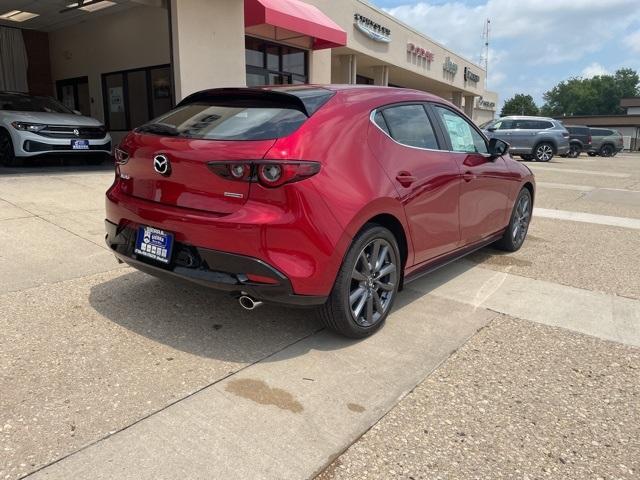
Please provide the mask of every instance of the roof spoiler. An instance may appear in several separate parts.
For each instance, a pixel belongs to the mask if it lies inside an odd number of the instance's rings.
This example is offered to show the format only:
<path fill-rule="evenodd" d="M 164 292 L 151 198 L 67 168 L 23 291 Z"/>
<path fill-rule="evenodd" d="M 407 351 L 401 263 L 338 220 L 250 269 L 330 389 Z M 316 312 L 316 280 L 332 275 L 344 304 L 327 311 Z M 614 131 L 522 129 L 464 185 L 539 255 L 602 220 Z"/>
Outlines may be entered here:
<path fill-rule="evenodd" d="M 306 116 L 311 117 L 302 99 L 294 95 L 288 93 L 276 91 L 253 88 L 219 88 L 200 91 L 192 94 L 183 99 L 177 106 L 178 107 L 194 103 L 210 103 L 217 106 L 244 107 L 279 108 L 295 109 L 301 112 Z"/>

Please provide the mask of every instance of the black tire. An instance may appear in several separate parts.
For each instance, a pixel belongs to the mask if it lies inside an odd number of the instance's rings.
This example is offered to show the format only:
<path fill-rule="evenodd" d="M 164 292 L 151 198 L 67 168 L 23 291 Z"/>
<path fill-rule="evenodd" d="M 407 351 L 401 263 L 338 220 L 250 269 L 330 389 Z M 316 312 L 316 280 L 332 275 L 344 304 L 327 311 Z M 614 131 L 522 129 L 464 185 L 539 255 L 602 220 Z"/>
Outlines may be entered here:
<path fill-rule="evenodd" d="M 496 248 L 510 252 L 514 252 L 520 249 L 526 237 L 531 218 L 532 210 L 532 200 L 530 192 L 527 188 L 522 188 L 514 204 L 509 224 L 504 233 L 503 237 L 494 244 Z"/>
<path fill-rule="evenodd" d="M 525 155 L 520 155 L 520 158 L 525 161 L 532 161 L 536 158 L 532 155 L 528 154 L 523 154 Z"/>
<path fill-rule="evenodd" d="M 345 336 L 352 338 L 364 338 L 374 333 L 383 325 L 395 301 L 402 272 L 401 258 L 395 237 L 388 229 L 376 224 L 366 224 L 355 238 L 344 259 L 327 302 L 319 309 L 320 317 L 325 326 Z M 374 263 L 372 270 L 369 261 L 375 255 L 383 260 Z M 369 274 L 361 273 L 368 270 Z M 384 274 L 377 276 L 376 272 Z"/>
<path fill-rule="evenodd" d="M 570 158 L 578 158 L 582 150 L 580 145 L 576 143 L 571 143 L 569 153 L 566 155 Z"/>
<path fill-rule="evenodd" d="M 604 144 L 600 149 L 599 154 L 600 156 L 605 157 L 609 157 L 613 156 L 614 148 L 611 144 Z"/>
<path fill-rule="evenodd" d="M 16 166 L 19 162 L 16 161 L 15 153 L 11 137 L 8 132 L 0 129 L 0 163 L 5 166 Z"/>
<path fill-rule="evenodd" d="M 534 156 L 536 161 L 543 162 L 549 162 L 553 158 L 555 149 L 551 143 L 546 142 L 542 142 L 536 146 L 534 150 Z"/>

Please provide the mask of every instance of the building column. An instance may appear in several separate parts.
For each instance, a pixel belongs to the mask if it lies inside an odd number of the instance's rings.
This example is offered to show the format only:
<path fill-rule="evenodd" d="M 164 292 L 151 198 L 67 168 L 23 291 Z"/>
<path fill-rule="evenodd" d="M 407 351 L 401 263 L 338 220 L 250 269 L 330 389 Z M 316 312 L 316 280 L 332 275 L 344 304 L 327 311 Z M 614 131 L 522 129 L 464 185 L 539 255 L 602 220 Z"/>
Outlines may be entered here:
<path fill-rule="evenodd" d="M 193 92 L 209 88 L 246 86 L 244 7 L 244 3 L 237 0 L 170 0 L 172 56 L 176 103 Z"/>
<path fill-rule="evenodd" d="M 373 74 L 374 85 L 379 86 L 388 86 L 389 73 L 389 69 L 387 65 L 373 66 L 373 70 L 374 76 Z"/>
<path fill-rule="evenodd" d="M 470 118 L 474 117 L 473 116 L 474 104 L 475 95 L 465 95 L 464 98 L 464 111 L 466 115 Z"/>
<path fill-rule="evenodd" d="M 456 106 L 460 108 L 462 107 L 462 92 L 453 92 L 452 95 L 452 103 Z"/>
<path fill-rule="evenodd" d="M 356 84 L 357 61 L 357 57 L 353 54 L 347 55 L 339 55 L 339 71 L 338 82 L 346 84 Z"/>
<path fill-rule="evenodd" d="M 318 50 L 309 52 L 309 83 L 314 84 L 331 84 L 331 49 L 325 49 L 323 50 Z"/>

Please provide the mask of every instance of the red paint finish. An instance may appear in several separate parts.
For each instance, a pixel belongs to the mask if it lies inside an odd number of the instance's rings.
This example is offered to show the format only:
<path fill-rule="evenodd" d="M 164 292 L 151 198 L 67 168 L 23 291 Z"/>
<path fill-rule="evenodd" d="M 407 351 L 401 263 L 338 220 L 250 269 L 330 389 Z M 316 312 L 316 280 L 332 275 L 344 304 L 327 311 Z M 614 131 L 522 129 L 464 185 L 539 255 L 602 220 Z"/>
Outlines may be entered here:
<path fill-rule="evenodd" d="M 518 192 L 526 184 L 535 185 L 532 173 L 508 155 L 492 159 L 485 156 L 406 147 L 397 143 L 370 121 L 371 112 L 381 106 L 404 102 L 434 102 L 455 108 L 440 98 L 418 91 L 378 87 L 352 87 L 328 86 L 336 94 L 291 135 L 274 141 L 238 141 L 228 142 L 165 137 L 148 134 L 131 133 L 121 145 L 131 156 L 127 164 L 119 166 L 114 186 L 107 192 L 106 219 L 117 225 L 150 225 L 174 233 L 176 241 L 184 244 L 257 258 L 275 268 L 289 279 L 295 294 L 324 296 L 330 293 L 343 258 L 357 232 L 373 218 L 381 215 L 395 219 L 404 232 L 407 244 L 406 273 L 498 233 L 506 227 Z M 221 178 L 207 168 L 206 162 L 219 160 L 306 161 L 320 162 L 321 169 L 310 178 L 268 189 L 258 183 L 242 183 Z M 166 178 L 153 171 L 153 157 L 161 152 L 172 161 L 172 174 Z M 242 198 L 225 197 L 224 192 L 242 193 Z"/>

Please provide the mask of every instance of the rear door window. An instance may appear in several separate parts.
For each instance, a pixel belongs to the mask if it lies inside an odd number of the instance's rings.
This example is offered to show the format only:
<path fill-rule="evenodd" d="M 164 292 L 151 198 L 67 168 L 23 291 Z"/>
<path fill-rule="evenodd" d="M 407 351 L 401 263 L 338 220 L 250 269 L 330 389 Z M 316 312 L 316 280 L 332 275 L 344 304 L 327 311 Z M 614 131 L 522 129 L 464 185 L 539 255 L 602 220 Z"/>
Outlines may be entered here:
<path fill-rule="evenodd" d="M 484 138 L 466 119 L 454 112 L 446 108 L 439 106 L 434 106 L 434 109 L 442 121 L 446 133 L 449 137 L 452 150 L 458 152 L 488 154 L 488 149 Z"/>
<path fill-rule="evenodd" d="M 439 147 L 434 130 L 423 105 L 418 104 L 414 105 L 400 105 L 386 108 L 380 112 L 385 122 L 390 136 L 399 143 L 408 146 L 429 149 L 439 149 Z"/>

